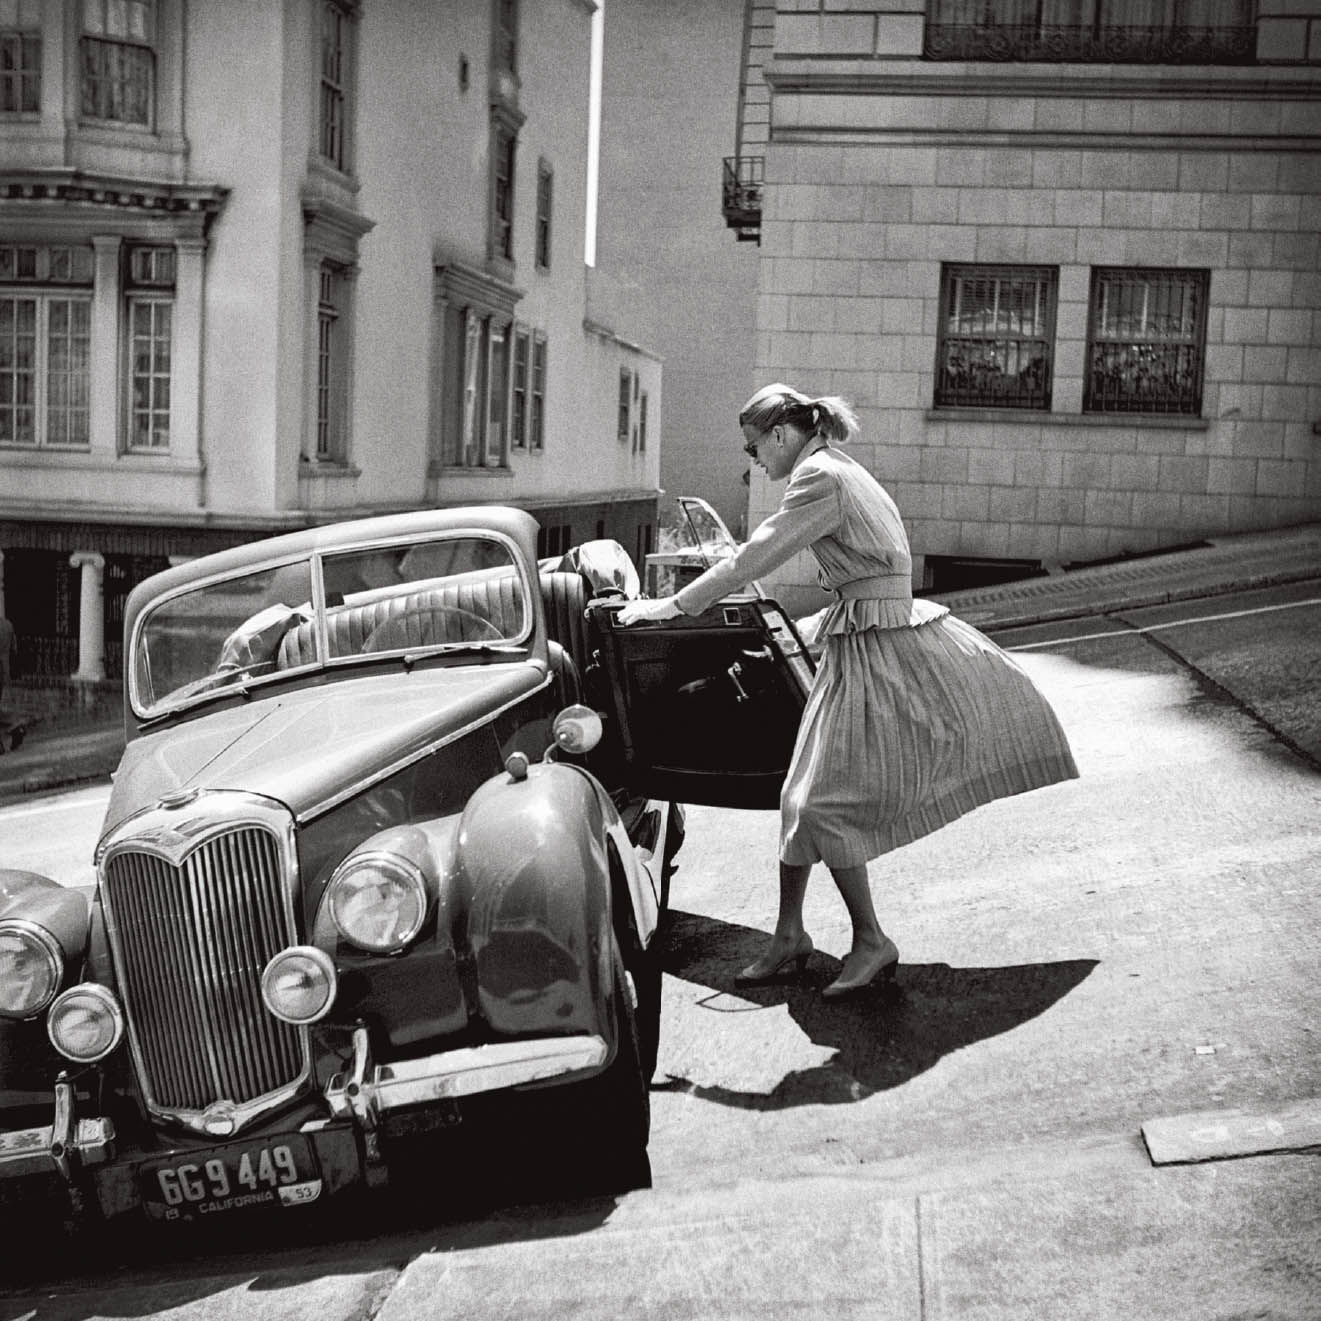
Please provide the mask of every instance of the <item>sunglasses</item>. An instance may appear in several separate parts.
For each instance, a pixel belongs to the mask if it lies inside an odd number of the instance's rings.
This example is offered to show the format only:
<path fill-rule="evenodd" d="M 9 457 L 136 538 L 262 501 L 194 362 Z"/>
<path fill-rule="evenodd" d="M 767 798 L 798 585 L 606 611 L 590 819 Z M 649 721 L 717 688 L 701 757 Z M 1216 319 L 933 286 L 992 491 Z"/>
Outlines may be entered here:
<path fill-rule="evenodd" d="M 754 439 L 744 443 L 743 448 L 744 453 L 749 457 L 755 460 L 757 458 L 759 446 L 762 440 L 768 437 L 771 433 L 770 431 L 761 433 Z"/>

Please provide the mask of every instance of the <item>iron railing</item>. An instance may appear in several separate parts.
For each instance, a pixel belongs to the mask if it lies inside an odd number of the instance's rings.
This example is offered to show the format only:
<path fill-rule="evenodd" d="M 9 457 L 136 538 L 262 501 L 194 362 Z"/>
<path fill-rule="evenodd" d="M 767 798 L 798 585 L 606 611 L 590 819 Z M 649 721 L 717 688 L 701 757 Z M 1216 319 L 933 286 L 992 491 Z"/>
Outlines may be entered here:
<path fill-rule="evenodd" d="M 1051 381 L 1049 343 L 1043 339 L 946 336 L 942 344 L 942 354 L 937 373 L 935 404 L 944 407 L 1000 407 L 1048 409 L 1050 405 Z"/>
<path fill-rule="evenodd" d="M 1083 411 L 1109 413 L 1147 413 L 1200 416 L 1202 388 L 1202 354 L 1199 346 L 1184 344 L 1128 344 L 1096 343 L 1091 346 Z"/>
<path fill-rule="evenodd" d="M 927 60 L 960 61 L 1043 62 L 1230 65 L 1255 63 L 1256 25 L 1221 27 L 1098 25 L 1078 26 L 993 23 L 928 23 L 925 28 L 923 54 Z"/>

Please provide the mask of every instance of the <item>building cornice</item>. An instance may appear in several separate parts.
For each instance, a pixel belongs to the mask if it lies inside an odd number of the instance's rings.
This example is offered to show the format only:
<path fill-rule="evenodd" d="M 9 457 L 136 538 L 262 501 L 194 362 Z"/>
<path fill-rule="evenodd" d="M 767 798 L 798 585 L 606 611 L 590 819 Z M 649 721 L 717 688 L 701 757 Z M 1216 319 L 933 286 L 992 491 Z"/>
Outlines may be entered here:
<path fill-rule="evenodd" d="M 157 216 L 201 216 L 209 223 L 223 208 L 231 190 L 217 185 L 171 183 L 62 169 L 0 171 L 0 203 L 11 202 L 103 212 L 128 212 Z"/>

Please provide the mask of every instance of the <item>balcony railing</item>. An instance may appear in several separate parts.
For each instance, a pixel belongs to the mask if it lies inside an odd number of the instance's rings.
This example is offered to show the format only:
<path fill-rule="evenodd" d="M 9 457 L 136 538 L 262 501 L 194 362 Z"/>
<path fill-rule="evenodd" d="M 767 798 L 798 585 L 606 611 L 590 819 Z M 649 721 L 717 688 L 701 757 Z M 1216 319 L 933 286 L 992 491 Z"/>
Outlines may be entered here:
<path fill-rule="evenodd" d="M 759 243 L 762 214 L 762 202 L 764 175 L 764 157 L 757 156 L 723 158 L 722 210 L 728 227 L 736 230 L 738 241 L 750 241 Z"/>
<path fill-rule="evenodd" d="M 1256 25 L 1224 27 L 1156 26 L 1058 26 L 1027 24 L 926 24 L 923 55 L 930 60 L 1229 65 L 1255 63 Z"/>

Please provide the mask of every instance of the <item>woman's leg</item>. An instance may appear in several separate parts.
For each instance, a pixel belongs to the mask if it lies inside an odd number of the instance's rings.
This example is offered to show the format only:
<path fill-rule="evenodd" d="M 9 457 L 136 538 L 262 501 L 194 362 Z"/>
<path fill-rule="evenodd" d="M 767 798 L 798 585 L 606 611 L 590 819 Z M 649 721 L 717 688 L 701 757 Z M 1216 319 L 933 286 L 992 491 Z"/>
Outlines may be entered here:
<path fill-rule="evenodd" d="M 780 879 L 779 910 L 775 930 L 765 951 L 755 962 L 741 970 L 736 979 L 745 982 L 765 980 L 778 976 L 797 964 L 800 968 L 812 951 L 812 944 L 803 927 L 803 904 L 811 867 L 807 865 L 792 865 L 780 862 Z"/>
<path fill-rule="evenodd" d="M 898 958 L 898 949 L 882 930 L 873 905 L 866 865 L 830 870 L 843 899 L 853 925 L 852 947 L 845 959 L 838 978 L 822 992 L 832 998 L 869 985 L 887 968 L 892 969 Z"/>

